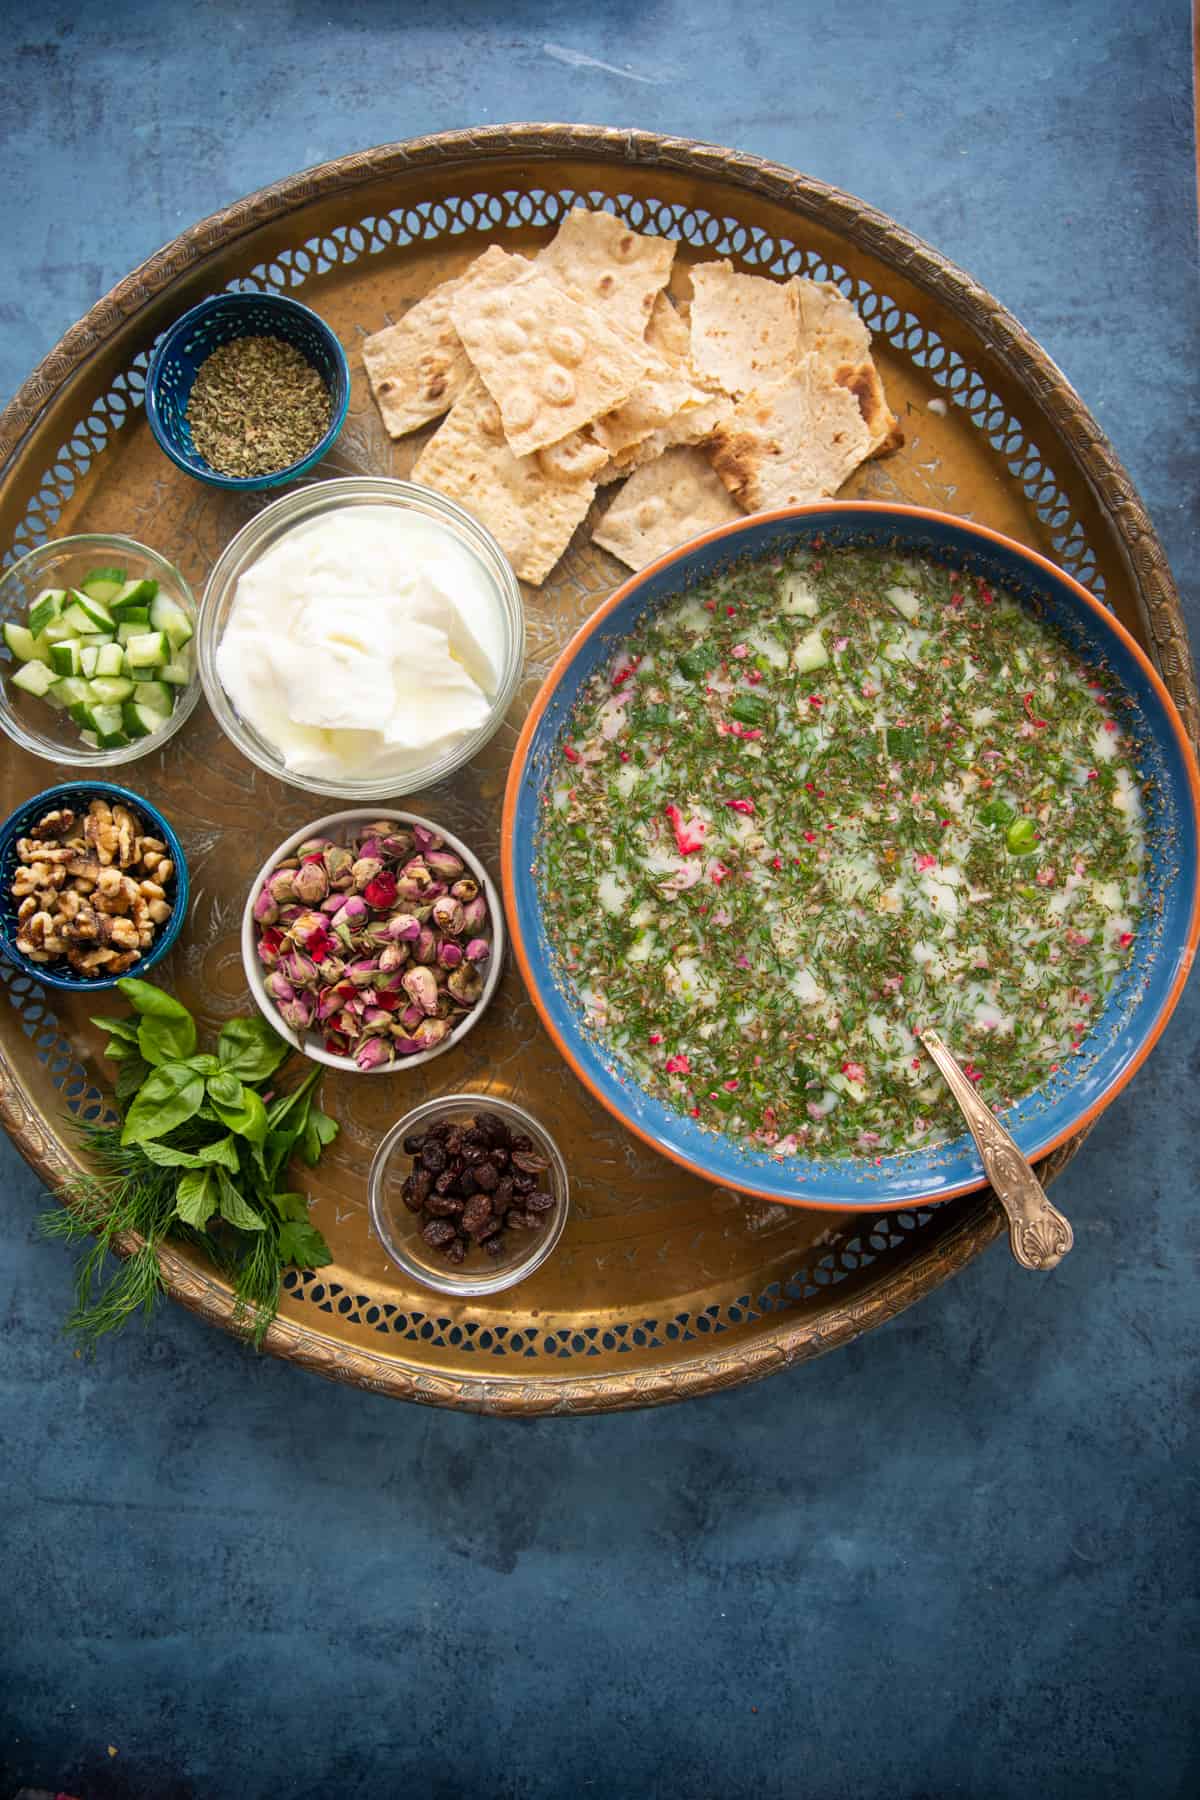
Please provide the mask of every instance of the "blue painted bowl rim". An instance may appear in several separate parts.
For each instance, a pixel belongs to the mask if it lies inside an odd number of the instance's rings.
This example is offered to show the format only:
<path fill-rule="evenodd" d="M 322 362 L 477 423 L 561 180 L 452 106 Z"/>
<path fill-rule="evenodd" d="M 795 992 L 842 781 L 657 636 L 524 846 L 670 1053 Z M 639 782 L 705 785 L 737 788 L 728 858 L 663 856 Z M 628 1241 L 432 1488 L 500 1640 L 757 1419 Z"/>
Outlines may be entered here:
<path fill-rule="evenodd" d="M 180 316 L 169 328 L 151 356 L 145 383 L 145 408 L 151 431 L 160 449 L 184 472 L 213 486 L 234 491 L 259 491 L 283 484 L 306 472 L 329 451 L 342 430 L 348 412 L 351 380 L 348 358 L 334 331 L 315 311 L 290 297 L 267 291 L 210 296 Z M 327 432 L 312 450 L 292 465 L 265 475 L 243 478 L 223 475 L 199 461 L 191 462 L 176 449 L 159 413 L 158 392 L 164 363 L 175 348 L 181 335 L 212 314 L 263 303 L 305 318 L 326 341 L 341 372 L 341 397 L 335 406 Z"/>
<path fill-rule="evenodd" d="M 33 810 L 46 811 L 71 796 L 84 795 L 121 801 L 157 827 L 156 835 L 163 837 L 175 865 L 176 891 L 171 916 L 148 952 L 120 977 L 105 977 L 87 981 L 55 975 L 48 965 L 32 964 L 17 948 L 9 929 L 6 895 L 0 908 L 0 952 L 16 967 L 39 984 L 65 992 L 82 995 L 113 989 L 120 978 L 142 978 L 170 951 L 178 937 L 187 914 L 190 888 L 187 860 L 176 833 L 159 809 L 143 796 L 116 783 L 83 779 L 56 785 L 30 797 L 11 812 L 0 826 L 0 863 L 25 820 Z"/>
<path fill-rule="evenodd" d="M 864 1198 L 856 1164 L 847 1159 L 844 1174 L 798 1156 L 780 1160 L 781 1180 L 766 1187 L 738 1169 L 735 1140 L 713 1135 L 711 1159 L 689 1154 L 639 1124 L 618 1096 L 623 1083 L 614 1076 L 615 1093 L 596 1080 L 576 1045 L 595 1050 L 563 1002 L 550 971 L 531 952 L 538 910 L 532 869 L 516 867 L 518 834 L 534 836 L 540 787 L 527 769 L 541 722 L 562 684 L 610 616 L 660 574 L 673 569 L 682 581 L 687 561 L 712 545 L 773 524 L 809 523 L 815 533 L 855 516 L 892 523 L 899 537 L 930 526 L 962 541 L 964 550 L 1002 552 L 1027 565 L 1032 577 L 1065 591 L 1138 666 L 1160 707 L 1184 771 L 1194 839 L 1200 840 L 1200 769 L 1181 717 L 1161 677 L 1129 630 L 1073 577 L 1039 553 L 988 527 L 928 508 L 869 501 L 826 501 L 760 512 L 714 528 L 664 554 L 620 584 L 577 631 L 559 655 L 535 697 L 515 747 L 505 791 L 501 838 L 502 887 L 514 954 L 543 1025 L 572 1070 L 599 1102 L 641 1140 L 691 1173 L 761 1199 L 805 1209 L 857 1212 L 938 1204 L 988 1186 L 983 1171 L 923 1190 L 889 1191 L 886 1167 Z M 1180 997 L 1200 942 L 1200 861 L 1195 855 L 1181 874 L 1190 894 L 1187 931 L 1166 993 L 1132 1054 L 1091 1103 L 1078 1107 L 1044 1140 L 1020 1146 L 1031 1159 L 1039 1159 L 1087 1128 L 1130 1081 L 1159 1039 Z M 782 1181 L 790 1169 L 817 1171 L 809 1191 L 787 1191 Z M 554 999 L 566 1025 L 555 1016 Z"/>

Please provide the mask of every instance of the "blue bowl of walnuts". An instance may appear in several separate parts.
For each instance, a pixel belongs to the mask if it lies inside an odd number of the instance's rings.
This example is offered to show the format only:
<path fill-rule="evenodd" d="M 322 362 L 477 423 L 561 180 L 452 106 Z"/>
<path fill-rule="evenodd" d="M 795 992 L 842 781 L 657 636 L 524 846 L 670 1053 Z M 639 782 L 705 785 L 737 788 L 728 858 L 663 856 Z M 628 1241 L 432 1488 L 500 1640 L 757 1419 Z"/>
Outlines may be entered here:
<path fill-rule="evenodd" d="M 0 953 L 38 983 L 58 990 L 87 992 L 111 988 L 123 977 L 143 977 L 168 953 L 178 936 L 188 908 L 189 880 L 185 857 L 177 836 L 161 812 L 138 794 L 108 782 L 75 782 L 46 789 L 20 805 L 0 827 Z"/>
<path fill-rule="evenodd" d="M 349 403 L 350 377 L 347 358 L 335 334 L 313 311 L 288 297 L 270 293 L 231 293 L 208 298 L 187 312 L 169 329 L 153 353 L 147 376 L 145 402 L 151 430 L 162 451 L 180 468 L 205 483 L 235 491 L 256 491 L 280 486 L 305 474 L 330 450 L 342 428 Z"/>

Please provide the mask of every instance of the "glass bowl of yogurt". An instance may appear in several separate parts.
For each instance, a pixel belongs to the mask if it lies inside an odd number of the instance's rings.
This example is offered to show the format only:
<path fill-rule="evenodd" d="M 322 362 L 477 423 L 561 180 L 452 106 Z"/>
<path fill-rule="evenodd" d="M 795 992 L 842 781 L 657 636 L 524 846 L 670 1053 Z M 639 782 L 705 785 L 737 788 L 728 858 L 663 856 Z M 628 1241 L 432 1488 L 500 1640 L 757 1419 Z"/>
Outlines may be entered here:
<path fill-rule="evenodd" d="M 208 701 L 224 732 L 248 759 L 268 773 L 305 791 L 353 799 L 383 799 L 422 789 L 467 763 L 492 737 L 512 701 L 524 659 L 524 612 L 517 577 L 493 536 L 463 509 L 431 490 L 395 478 L 355 477 L 319 483 L 285 495 L 264 509 L 231 540 L 214 567 L 205 591 L 197 636 L 200 678 Z"/>

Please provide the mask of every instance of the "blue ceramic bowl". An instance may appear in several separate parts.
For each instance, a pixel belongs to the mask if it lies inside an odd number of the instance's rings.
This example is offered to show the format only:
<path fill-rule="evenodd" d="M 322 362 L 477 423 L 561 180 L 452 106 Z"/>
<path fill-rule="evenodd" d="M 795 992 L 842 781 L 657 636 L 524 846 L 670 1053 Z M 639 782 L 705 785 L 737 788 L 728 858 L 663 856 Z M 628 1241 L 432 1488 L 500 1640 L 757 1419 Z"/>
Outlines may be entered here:
<path fill-rule="evenodd" d="M 147 373 L 145 404 L 151 430 L 161 449 L 184 471 L 214 486 L 235 491 L 256 491 L 280 486 L 304 474 L 328 453 L 343 427 L 349 401 L 350 377 L 346 356 L 335 334 L 314 312 L 290 298 L 268 293 L 241 293 L 216 296 L 193 307 L 170 328 L 154 352 Z M 185 412 L 198 368 L 213 351 L 225 343 L 245 336 L 275 336 L 297 347 L 321 376 L 331 397 L 331 420 L 328 430 L 313 450 L 297 462 L 268 474 L 245 479 L 217 473 L 196 451 Z"/>
<path fill-rule="evenodd" d="M 161 813 L 143 797 L 111 782 L 73 782 L 47 789 L 20 805 L 0 827 L 0 953 L 42 986 L 74 992 L 96 992 L 115 987 L 118 978 L 143 977 L 171 950 L 188 912 L 189 880 L 186 859 L 176 834 Z M 36 964 L 15 948 L 17 903 L 11 896 L 11 887 L 19 861 L 16 844 L 48 811 L 66 806 L 80 814 L 95 797 L 125 804 L 139 816 L 150 835 L 162 838 L 175 865 L 173 909 L 169 918 L 158 931 L 148 952 L 120 976 L 93 978 L 76 973 L 65 963 Z"/>
<path fill-rule="evenodd" d="M 1200 837 L 1200 773 L 1179 716 L 1159 677 L 1131 635 L 1081 586 L 1042 557 L 989 530 L 924 509 L 847 501 L 761 514 L 713 531 L 661 558 L 623 584 L 575 636 L 546 678 L 520 736 L 507 783 L 502 840 L 504 898 L 517 961 L 543 1021 L 573 1070 L 612 1113 L 653 1147 L 710 1181 L 787 1204 L 844 1210 L 898 1208 L 951 1197 L 985 1185 L 982 1166 L 968 1134 L 926 1150 L 872 1160 L 772 1156 L 705 1128 L 650 1096 L 585 1027 L 577 1000 L 557 979 L 535 874 L 542 797 L 561 767 L 560 739 L 581 689 L 645 612 L 740 557 L 762 555 L 820 536 L 830 545 L 890 547 L 955 564 L 1006 588 L 1040 611 L 1084 657 L 1111 670 L 1123 686 L 1124 723 L 1140 745 L 1145 776 L 1149 898 L 1131 963 L 1079 1055 L 1002 1117 L 1027 1158 L 1040 1157 L 1087 1125 L 1129 1080 L 1155 1044 L 1181 993 L 1200 934 L 1197 881 Z"/>

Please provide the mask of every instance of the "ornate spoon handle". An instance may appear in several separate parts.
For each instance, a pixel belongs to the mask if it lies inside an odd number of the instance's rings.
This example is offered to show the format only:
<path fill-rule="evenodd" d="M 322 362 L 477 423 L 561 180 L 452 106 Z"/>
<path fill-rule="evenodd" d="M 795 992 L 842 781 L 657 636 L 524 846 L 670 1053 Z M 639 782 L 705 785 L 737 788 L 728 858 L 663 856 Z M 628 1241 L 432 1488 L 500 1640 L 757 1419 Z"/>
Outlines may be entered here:
<path fill-rule="evenodd" d="M 969 1081 L 937 1032 L 927 1029 L 919 1034 L 955 1097 L 977 1145 L 986 1174 L 1008 1218 L 1011 1250 L 1018 1263 L 1031 1270 L 1044 1271 L 1054 1268 L 1071 1249 L 1074 1241 L 1071 1224 L 1049 1201 L 1031 1165 Z"/>

